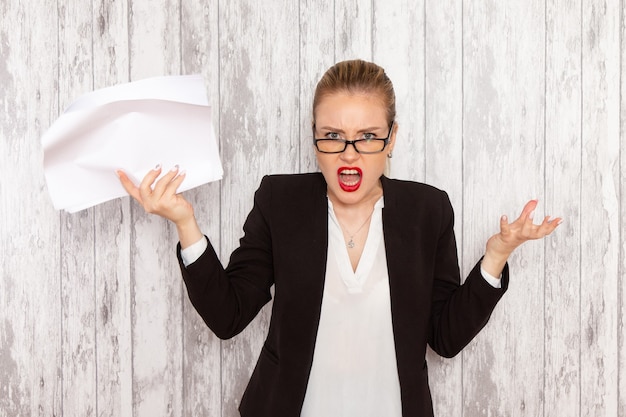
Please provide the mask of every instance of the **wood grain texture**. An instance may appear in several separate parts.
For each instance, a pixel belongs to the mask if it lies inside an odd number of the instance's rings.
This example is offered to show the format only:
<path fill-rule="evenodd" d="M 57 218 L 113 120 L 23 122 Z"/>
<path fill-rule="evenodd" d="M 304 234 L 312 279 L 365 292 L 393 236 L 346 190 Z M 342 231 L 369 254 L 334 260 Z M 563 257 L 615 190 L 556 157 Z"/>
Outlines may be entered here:
<path fill-rule="evenodd" d="M 300 126 L 300 172 L 313 172 L 318 171 L 313 142 L 312 121 L 313 123 L 312 104 L 317 82 L 330 67 L 335 64 L 335 30 L 329 30 L 329 26 L 334 28 L 335 23 L 334 0 L 317 1 L 313 0 L 300 1 L 300 43 L 299 47 L 300 63 L 300 72 L 299 77 L 300 87 L 299 102 Z"/>
<path fill-rule="evenodd" d="M 367 2 L 356 0 L 345 0 L 343 1 L 335 1 L 334 36 L 335 34 L 335 59 L 337 62 L 349 59 L 359 59 L 372 60 L 373 49 L 372 40 L 372 32 L 374 23 L 373 16 L 373 2 Z"/>
<path fill-rule="evenodd" d="M 582 82 L 581 54 L 582 34 L 580 30 L 582 21 L 581 1 L 557 0 L 546 3 L 546 96 L 545 101 L 546 123 L 545 142 L 546 146 L 545 171 L 546 196 L 545 201 L 547 213 L 561 216 L 566 219 L 557 232 L 545 242 L 545 325 L 544 348 L 545 356 L 544 385 L 544 415 L 576 415 L 580 400 L 581 391 L 580 360 L 572 355 L 580 350 L 581 305 L 580 294 L 583 283 L 579 266 L 581 257 L 580 224 L 574 219 L 580 219 L 581 189 L 581 164 L 582 138 L 581 134 Z"/>
<path fill-rule="evenodd" d="M 62 411 L 61 346 L 60 257 L 60 216 L 53 208 L 47 195 L 41 162 L 43 155 L 38 138 L 58 114 L 57 14 L 55 9 L 45 14 L 37 13 L 43 2 L 35 1 L 29 3 L 3 2 L 0 6 L 0 111 L 0 172 L 3 179 L 0 183 L 0 238 L 2 253 L 0 288 L 0 415 L 10 417 L 35 414 L 60 415 Z"/>
<path fill-rule="evenodd" d="M 464 3 L 464 95 L 463 110 L 464 126 L 463 182 L 464 188 L 463 219 L 464 270 L 469 270 L 483 253 L 487 238 L 497 231 L 500 215 L 507 214 L 512 221 L 518 216 L 524 203 L 532 198 L 544 199 L 544 53 L 536 53 L 544 49 L 544 4 L 537 1 L 528 2 L 523 5 L 489 1 L 478 3 Z M 489 324 L 464 352 L 464 414 L 470 416 L 502 415 L 517 416 L 542 414 L 543 368 L 543 344 L 535 342 L 544 335 L 543 242 L 532 242 L 520 248 L 510 260 L 512 281 L 507 295 L 496 309 Z M 538 210 L 536 219 L 543 219 Z"/>
<path fill-rule="evenodd" d="M 299 39 L 293 24 L 299 21 L 299 11 L 296 3 L 288 1 L 276 1 L 265 3 L 248 0 L 239 0 L 220 5 L 220 46 L 220 129 L 222 140 L 222 156 L 226 173 L 222 183 L 221 206 L 229 209 L 222 211 L 221 257 L 224 263 L 228 262 L 229 256 L 242 234 L 242 225 L 252 205 L 252 198 L 263 174 L 296 172 L 299 164 L 299 122 L 298 101 L 299 83 L 298 79 L 299 61 L 297 52 Z M 222 385 L 223 417 L 236 417 L 240 400 L 254 366 L 267 332 L 271 303 L 269 303 L 247 329 L 235 338 L 222 343 L 222 378 L 230 383 Z"/>
<path fill-rule="evenodd" d="M 182 285 L 177 263 L 173 253 L 176 237 L 172 227 L 163 219 L 148 215 L 137 205 L 133 204 L 131 210 L 131 291 L 133 387 L 133 415 L 138 417 L 159 415 L 182 416 L 183 359 L 182 354 Z M 178 0 L 161 0 L 156 2 L 129 1 L 130 79 L 134 80 L 154 76 L 180 73 L 180 10 Z M 162 167 L 167 171 L 173 167 Z M 155 167 L 161 161 L 154 161 Z"/>
<path fill-rule="evenodd" d="M 99 249 L 95 251 L 95 300 L 94 304 L 96 356 L 97 416 L 102 417 L 132 416 L 133 381 L 132 362 L 131 271 L 131 203 L 129 197 L 108 202 L 94 207 L 94 237 Z M 101 88 L 129 81 L 128 2 L 122 1 L 94 0 L 92 6 L 93 83 L 95 88 Z"/>
<path fill-rule="evenodd" d="M 455 214 L 455 233 L 459 250 L 459 261 L 463 266 L 463 230 L 461 220 L 463 216 L 463 75 L 462 67 L 463 53 L 462 45 L 463 29 L 462 1 L 450 0 L 443 3 L 425 0 L 425 23 L 424 46 L 425 50 L 424 115 L 424 139 L 415 138 L 420 143 L 424 143 L 421 153 L 414 155 L 412 160 L 423 161 L 425 176 L 424 181 L 448 192 Z M 442 359 L 433 352 L 429 350 L 428 361 L 430 382 L 436 416 L 461 416 L 463 412 L 463 354 L 451 359 Z"/>
<path fill-rule="evenodd" d="M 582 115 L 582 164 L 581 173 L 583 180 L 581 190 L 581 273 L 585 285 L 581 286 L 581 359 L 581 416 L 609 415 L 617 415 L 618 394 L 617 307 L 619 251 L 619 189 L 620 113 L 620 89 L 615 87 L 620 84 L 620 11 L 616 4 L 597 1 L 582 1 L 582 88 L 583 92 Z"/>
<path fill-rule="evenodd" d="M 88 417 L 97 415 L 96 368 L 95 275 L 95 262 L 94 207 L 73 215 L 62 213 L 61 218 L 60 236 L 62 244 L 60 256 L 61 261 L 62 361 L 63 413 L 71 411 L 79 415 Z M 59 96 L 60 108 L 64 109 L 71 104 L 72 100 L 84 92 L 93 89 L 92 10 L 91 3 L 79 1 L 67 1 L 59 7 Z"/>
<path fill-rule="evenodd" d="M 621 6 L 620 37 L 620 133 L 620 175 L 619 179 L 620 187 L 620 204 L 619 227 L 620 243 L 618 285 L 618 298 L 617 302 L 618 316 L 617 339 L 618 347 L 618 406 L 617 415 L 621 416 L 626 415 L 626 151 L 624 147 L 626 128 L 626 82 L 626 49 L 623 42 L 626 38 L 626 3 L 622 1 Z"/>
<path fill-rule="evenodd" d="M 373 31 L 372 35 L 373 51 L 372 60 L 384 66 L 387 74 L 393 82 L 396 95 L 398 134 L 397 143 L 393 153 L 395 155 L 390 161 L 391 177 L 424 181 L 426 166 L 424 155 L 425 143 L 425 53 L 425 2 L 408 0 L 395 2 L 377 1 L 373 2 Z"/>
<path fill-rule="evenodd" d="M 222 403 L 221 342 L 206 326 L 189 301 L 183 288 L 183 416 L 220 416 Z M 211 114 L 216 136 L 220 138 L 219 124 L 220 114 L 219 32 L 218 1 L 214 0 L 199 5 L 194 1 L 181 1 L 181 39 L 182 73 L 187 74 L 199 73 L 203 75 L 207 88 L 207 96 L 212 110 Z M 220 223 L 221 219 L 220 200 L 220 183 L 212 183 L 186 192 L 185 196 L 192 203 L 201 228 L 210 239 L 218 252 L 220 249 Z"/>
<path fill-rule="evenodd" d="M 540 198 L 537 221 L 545 214 L 564 216 L 566 222 L 546 241 L 528 243 L 511 258 L 511 286 L 486 328 L 457 358 L 443 361 L 430 352 L 428 358 L 435 410 L 438 416 L 626 416 L 626 289 L 626 141 L 625 2 L 590 0 L 534 0 L 522 3 L 493 1 L 290 1 L 101 0 L 0 1 L 0 211 L 0 247 L 4 254 L 0 284 L 0 416 L 238 416 L 237 407 L 266 334 L 271 303 L 241 335 L 222 343 L 206 327 L 189 304 L 174 254 L 175 230 L 163 220 L 145 214 L 126 197 L 72 215 L 54 211 L 45 186 L 40 136 L 72 100 L 92 89 L 157 75 L 201 73 L 204 77 L 225 170 L 224 180 L 185 193 L 194 206 L 201 226 L 226 264 L 237 242 L 262 174 L 316 171 L 315 154 L 311 145 L 311 102 L 317 79 L 336 61 L 352 58 L 370 59 L 384 66 L 396 86 L 399 132 L 391 173 L 395 177 L 423 181 L 447 190 L 455 208 L 462 272 L 467 272 L 483 252 L 486 239 L 497 230 L 499 215 L 517 216 L 525 200 Z"/>

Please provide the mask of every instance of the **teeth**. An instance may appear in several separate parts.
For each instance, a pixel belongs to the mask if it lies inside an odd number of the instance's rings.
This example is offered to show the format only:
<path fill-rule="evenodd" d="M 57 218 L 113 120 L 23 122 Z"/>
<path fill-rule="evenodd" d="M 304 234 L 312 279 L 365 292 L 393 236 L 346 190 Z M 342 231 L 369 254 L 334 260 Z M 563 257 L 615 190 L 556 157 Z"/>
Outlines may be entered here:
<path fill-rule="evenodd" d="M 358 184 L 360 180 L 360 174 L 358 170 L 354 169 L 345 169 L 340 172 L 342 182 L 347 186 L 354 186 Z"/>
<path fill-rule="evenodd" d="M 349 170 L 344 170 L 340 173 L 343 175 L 357 175 L 359 174 L 357 170 L 353 169 L 347 169 Z"/>

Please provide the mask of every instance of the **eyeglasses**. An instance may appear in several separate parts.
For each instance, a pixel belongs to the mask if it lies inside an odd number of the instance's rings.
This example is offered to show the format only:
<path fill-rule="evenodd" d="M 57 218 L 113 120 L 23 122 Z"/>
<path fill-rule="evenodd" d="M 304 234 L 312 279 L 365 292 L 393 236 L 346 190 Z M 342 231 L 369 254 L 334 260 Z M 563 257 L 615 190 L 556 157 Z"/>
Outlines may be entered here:
<path fill-rule="evenodd" d="M 319 152 L 328 154 L 341 153 L 346 150 L 348 145 L 353 145 L 357 153 L 364 154 L 373 154 L 382 152 L 389 142 L 394 123 L 392 120 L 388 136 L 384 138 L 367 137 L 353 140 L 348 140 L 341 138 L 324 138 L 314 139 L 314 141 L 316 148 Z M 337 135 L 335 132 L 333 135 Z"/>

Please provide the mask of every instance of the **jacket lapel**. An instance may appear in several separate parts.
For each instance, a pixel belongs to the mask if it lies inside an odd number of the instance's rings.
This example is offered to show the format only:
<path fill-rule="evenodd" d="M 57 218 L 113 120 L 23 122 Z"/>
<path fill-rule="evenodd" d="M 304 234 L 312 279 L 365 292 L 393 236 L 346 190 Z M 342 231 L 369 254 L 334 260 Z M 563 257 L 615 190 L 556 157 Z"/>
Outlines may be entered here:
<path fill-rule="evenodd" d="M 283 216 L 295 216 L 296 222 L 281 222 L 285 224 L 290 224 L 293 230 L 284 230 L 281 235 L 290 237 L 280 240 L 286 247 L 281 248 L 281 270 L 285 275 L 280 278 L 289 281 L 275 290 L 283 292 L 275 300 L 273 318 L 281 321 L 281 333 L 289 336 L 289 354 L 281 358 L 286 369 L 289 369 L 287 384 L 299 401 L 303 400 L 309 373 L 311 368 L 321 309 L 326 270 L 328 239 L 328 206 L 326 194 L 326 184 L 321 174 L 316 174 L 311 181 L 303 182 L 305 188 L 292 195 L 297 200 L 281 199 L 289 201 L 280 209 Z"/>

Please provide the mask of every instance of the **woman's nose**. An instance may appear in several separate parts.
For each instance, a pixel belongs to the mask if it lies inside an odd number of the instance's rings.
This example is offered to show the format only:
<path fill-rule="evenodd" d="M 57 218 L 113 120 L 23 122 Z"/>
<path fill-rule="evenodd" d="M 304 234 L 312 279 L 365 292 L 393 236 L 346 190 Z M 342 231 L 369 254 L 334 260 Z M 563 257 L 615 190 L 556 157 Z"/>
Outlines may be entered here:
<path fill-rule="evenodd" d="M 357 152 L 355 147 L 353 143 L 349 143 L 346 148 L 341 154 L 341 159 L 345 161 L 352 161 L 357 160 L 360 156 L 361 155 Z"/>

